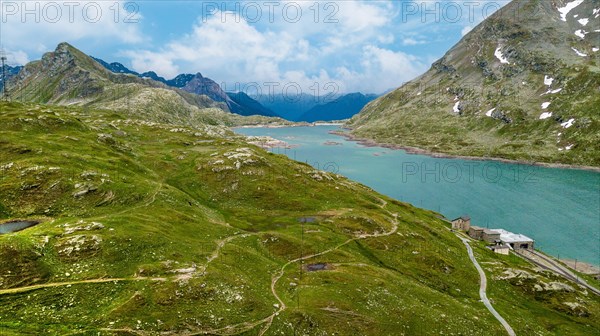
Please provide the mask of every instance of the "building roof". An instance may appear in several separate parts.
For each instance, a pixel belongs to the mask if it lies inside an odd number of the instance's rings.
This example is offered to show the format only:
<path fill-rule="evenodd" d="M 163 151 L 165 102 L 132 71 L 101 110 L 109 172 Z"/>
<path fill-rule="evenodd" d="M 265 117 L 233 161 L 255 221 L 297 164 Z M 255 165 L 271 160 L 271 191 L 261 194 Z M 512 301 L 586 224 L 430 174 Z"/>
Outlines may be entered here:
<path fill-rule="evenodd" d="M 462 216 L 454 219 L 452 221 L 462 220 L 467 221 L 471 219 L 469 216 L 465 215 Z"/>
<path fill-rule="evenodd" d="M 494 231 L 500 234 L 500 240 L 503 242 L 507 243 L 526 242 L 534 242 L 534 240 L 526 236 L 521 234 L 517 234 L 501 229 L 493 229 L 489 231 Z"/>
<path fill-rule="evenodd" d="M 484 228 L 476 226 L 471 226 L 470 229 L 472 229 L 476 231 L 480 231 L 484 230 Z"/>
<path fill-rule="evenodd" d="M 488 234 L 498 234 L 500 233 L 496 231 L 491 229 L 483 229 L 483 233 Z"/>

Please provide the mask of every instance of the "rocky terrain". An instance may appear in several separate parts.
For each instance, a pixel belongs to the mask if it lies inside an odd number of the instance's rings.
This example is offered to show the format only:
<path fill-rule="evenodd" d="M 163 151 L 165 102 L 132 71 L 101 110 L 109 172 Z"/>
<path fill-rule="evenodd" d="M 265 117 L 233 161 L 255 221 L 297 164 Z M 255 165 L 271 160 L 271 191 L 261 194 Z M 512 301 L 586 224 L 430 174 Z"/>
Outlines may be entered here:
<path fill-rule="evenodd" d="M 4 74 L 6 74 L 6 80 L 10 79 L 10 78 L 15 76 L 22 68 L 22 66 L 14 66 L 5 65 L 5 69 L 4 72 L 0 66 L 0 93 L 3 89 L 4 83 L 5 81 Z"/>
<path fill-rule="evenodd" d="M 600 166 L 600 18 L 600 0 L 557 1 L 515 0 L 477 26 L 439 60 L 425 74 L 394 91 L 374 101 L 348 123 L 356 137 L 374 139 L 379 142 L 417 147 L 430 151 L 460 155 L 496 157 L 521 160 Z"/>
<path fill-rule="evenodd" d="M 4 335 L 51 334 L 163 335 L 202 334 L 318 335 L 349 334 L 373 335 L 452 334 L 478 335 L 503 334 L 503 329 L 479 300 L 479 277 L 461 241 L 449 230 L 450 225 L 436 214 L 388 198 L 336 174 L 326 173 L 247 143 L 265 140 L 238 136 L 222 126 L 149 121 L 124 112 L 69 106 L 12 103 L 0 103 L 2 130 L 0 134 L 0 222 L 16 219 L 38 221 L 37 225 L 15 233 L 0 235 L 0 327 Z M 519 335 L 592 335 L 599 329 L 600 297 L 547 271 L 536 269 L 518 257 L 495 254 L 478 242 L 471 242 L 476 258 L 488 274 L 488 298 Z"/>
<path fill-rule="evenodd" d="M 270 119 L 259 116 L 245 119 L 230 112 L 226 102 L 214 100 L 204 94 L 197 94 L 169 86 L 149 78 L 141 78 L 136 74 L 129 73 L 126 69 L 114 63 L 108 66 L 122 73 L 115 73 L 105 68 L 106 64 L 99 63 L 67 43 L 60 43 L 54 52 L 45 53 L 40 61 L 30 62 L 16 75 L 10 79 L 9 86 L 13 88 L 10 94 L 12 100 L 26 102 L 34 102 L 72 106 L 82 106 L 86 108 L 101 108 L 122 111 L 136 117 L 155 122 L 173 122 L 192 125 L 202 124 L 227 125 L 280 122 L 281 120 Z"/>
<path fill-rule="evenodd" d="M 97 58 L 92 58 L 107 69 L 115 73 L 125 73 L 134 75 L 141 78 L 148 78 L 162 83 L 170 87 L 179 88 L 187 92 L 199 95 L 204 95 L 217 102 L 225 103 L 227 107 L 231 112 L 244 116 L 252 116 L 254 115 L 272 117 L 278 117 L 275 113 L 261 105 L 259 102 L 251 98 L 242 92 L 236 93 L 227 93 L 223 91 L 219 84 L 207 77 L 203 77 L 201 73 L 194 74 L 181 74 L 170 80 L 164 78 L 159 76 L 153 71 L 147 72 L 141 74 L 131 70 L 117 62 L 109 63 Z"/>

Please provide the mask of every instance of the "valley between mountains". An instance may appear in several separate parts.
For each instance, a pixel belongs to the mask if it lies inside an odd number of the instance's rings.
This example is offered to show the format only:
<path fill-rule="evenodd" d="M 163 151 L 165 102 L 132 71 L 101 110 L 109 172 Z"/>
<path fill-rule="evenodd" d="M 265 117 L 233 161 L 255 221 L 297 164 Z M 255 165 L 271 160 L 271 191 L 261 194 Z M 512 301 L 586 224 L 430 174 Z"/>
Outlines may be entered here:
<path fill-rule="evenodd" d="M 600 296 L 592 289 L 598 287 L 598 276 L 572 271 L 560 275 L 563 264 L 546 267 L 512 252 L 495 254 L 487 243 L 457 231 L 445 216 L 389 197 L 346 177 L 275 153 L 264 144 L 292 149 L 285 142 L 268 137 L 248 137 L 234 132 L 236 126 L 282 127 L 337 120 L 343 122 L 346 136 L 390 147 L 413 147 L 431 153 L 600 168 L 600 0 L 563 1 L 514 0 L 471 30 L 424 74 L 387 94 L 339 93 L 328 97 L 301 95 L 292 103 L 282 95 L 266 98 L 243 92 L 226 92 L 217 82 L 195 71 L 166 79 L 151 71 L 140 73 L 90 56 L 66 41 L 28 64 L 5 67 L 1 79 L 6 92 L 0 104 L 0 211 L 0 251 L 0 334 L 5 335 L 582 335 L 596 335 L 600 329 Z M 593 202 L 573 193 L 568 196 L 587 206 Z M 536 213 L 535 204 L 525 204 L 522 209 Z"/>
<path fill-rule="evenodd" d="M 449 229 L 449 224 L 434 213 L 392 200 L 341 176 L 324 172 L 246 143 L 244 138 L 224 129 L 200 124 L 195 127 L 145 121 L 111 111 L 35 104 L 3 103 L 1 202 L 0 212 L 6 218 L 34 218 L 42 223 L 19 233 L 1 236 L 0 325 L 5 334 L 84 334 L 94 331 L 110 334 L 336 334 L 384 335 L 434 333 L 489 334 L 503 329 L 478 299 L 478 274 L 469 261 L 464 245 Z M 594 317 L 600 312 L 600 297 L 551 273 L 538 271 L 517 256 L 501 257 L 475 242 L 474 253 L 489 277 L 488 293 L 495 307 L 519 334 L 589 334 L 599 327 Z"/>

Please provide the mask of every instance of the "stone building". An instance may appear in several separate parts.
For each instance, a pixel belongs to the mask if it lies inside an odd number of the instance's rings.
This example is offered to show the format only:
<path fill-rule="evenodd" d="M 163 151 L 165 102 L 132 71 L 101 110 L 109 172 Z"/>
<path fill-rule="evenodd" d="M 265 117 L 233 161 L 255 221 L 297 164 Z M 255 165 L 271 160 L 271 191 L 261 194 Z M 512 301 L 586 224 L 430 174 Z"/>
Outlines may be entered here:
<path fill-rule="evenodd" d="M 505 255 L 509 255 L 510 249 L 511 248 L 507 245 L 500 242 L 498 242 L 494 245 L 489 247 L 490 249 L 496 253 Z"/>
<path fill-rule="evenodd" d="M 484 228 L 483 228 L 476 226 L 471 226 L 468 230 L 468 234 L 471 238 L 475 239 L 480 240 L 482 239 L 483 233 Z"/>
<path fill-rule="evenodd" d="M 494 243 L 501 240 L 501 235 L 500 233 L 493 230 L 487 229 L 483 229 L 481 236 L 481 240 L 485 241 L 489 243 Z"/>
<path fill-rule="evenodd" d="M 470 218 L 469 216 L 461 216 L 461 217 L 454 219 L 451 221 L 452 225 L 452 229 L 462 231 L 469 231 L 470 227 L 471 227 Z"/>

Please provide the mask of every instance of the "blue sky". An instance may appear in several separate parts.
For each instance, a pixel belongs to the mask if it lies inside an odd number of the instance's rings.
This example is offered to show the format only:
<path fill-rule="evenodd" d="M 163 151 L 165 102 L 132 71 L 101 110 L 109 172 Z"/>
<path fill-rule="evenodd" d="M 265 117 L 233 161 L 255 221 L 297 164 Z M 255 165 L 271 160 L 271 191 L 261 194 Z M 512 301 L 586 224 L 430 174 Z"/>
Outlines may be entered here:
<path fill-rule="evenodd" d="M 0 44 L 8 53 L 12 64 L 38 59 L 44 52 L 53 50 L 60 41 L 67 41 L 85 52 L 108 61 L 118 61 L 135 70 L 142 72 L 152 70 L 169 79 L 179 73 L 200 73 L 213 79 L 230 91 L 247 90 L 256 83 L 264 90 L 288 90 L 324 94 L 330 91 L 379 93 L 398 86 L 422 73 L 473 27 L 507 2 L 507 1 L 316 1 L 125 1 L 115 0 L 93 1 L 3 1 L 0 7 Z"/>

